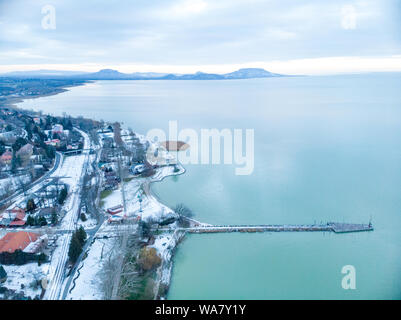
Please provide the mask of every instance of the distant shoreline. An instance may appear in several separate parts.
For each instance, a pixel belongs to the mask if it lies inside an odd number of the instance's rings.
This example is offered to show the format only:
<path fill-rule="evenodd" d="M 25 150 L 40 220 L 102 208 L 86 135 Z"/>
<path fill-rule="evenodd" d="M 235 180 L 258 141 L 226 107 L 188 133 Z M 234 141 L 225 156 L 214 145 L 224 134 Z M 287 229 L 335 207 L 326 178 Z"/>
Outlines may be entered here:
<path fill-rule="evenodd" d="M 69 91 L 70 90 L 66 88 L 78 87 L 76 86 L 82 86 L 88 83 L 90 83 L 93 81 L 85 81 L 84 83 L 67 85 L 59 87 L 58 87 L 52 92 L 41 94 L 31 96 L 17 97 L 13 97 L 9 98 L 6 96 L 4 101 L 0 102 L 0 107 L 5 108 L 11 108 L 25 110 L 17 106 L 17 104 L 21 103 L 25 100 L 30 99 L 34 99 L 51 96 L 55 95 Z"/>

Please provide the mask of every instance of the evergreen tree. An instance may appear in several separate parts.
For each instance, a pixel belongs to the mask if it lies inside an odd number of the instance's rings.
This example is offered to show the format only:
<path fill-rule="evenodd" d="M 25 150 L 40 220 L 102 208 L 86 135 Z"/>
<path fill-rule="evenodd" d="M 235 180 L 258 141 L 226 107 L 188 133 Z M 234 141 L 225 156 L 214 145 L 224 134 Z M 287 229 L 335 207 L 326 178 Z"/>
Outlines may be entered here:
<path fill-rule="evenodd" d="M 27 124 L 26 122 L 25 129 L 27 133 L 28 139 L 31 140 L 32 138 L 32 131 L 31 126 L 28 122 Z"/>
<path fill-rule="evenodd" d="M 26 206 L 26 210 L 31 213 L 32 212 L 36 209 L 36 205 L 33 199 L 31 198 L 32 199 L 28 199 Z"/>
<path fill-rule="evenodd" d="M 45 217 L 40 217 L 38 220 L 37 225 L 41 226 L 45 226 L 47 225 L 47 221 Z"/>
<path fill-rule="evenodd" d="M 81 225 L 77 231 L 76 230 L 76 235 L 82 247 L 85 242 L 87 235 L 83 227 Z"/>
<path fill-rule="evenodd" d="M 11 164 L 11 172 L 14 173 L 17 171 L 18 163 L 19 162 L 17 157 L 16 156 L 15 152 L 14 152 L 12 157 Z"/>
<path fill-rule="evenodd" d="M 58 217 L 56 213 L 54 212 L 51 216 L 51 224 L 56 225 L 58 222 Z"/>
<path fill-rule="evenodd" d="M 74 263 L 75 263 L 82 252 L 82 246 L 78 238 L 76 233 L 74 233 L 71 239 L 68 255 L 71 262 Z"/>
<path fill-rule="evenodd" d="M 48 158 L 53 159 L 55 158 L 55 148 L 53 146 L 49 145 L 45 145 L 45 149 L 46 155 Z"/>
<path fill-rule="evenodd" d="M 13 148 L 14 152 L 17 152 L 20 148 L 26 144 L 27 144 L 27 140 L 26 140 L 23 138 L 19 137 L 12 146 L 12 150 Z"/>
<path fill-rule="evenodd" d="M 27 218 L 26 223 L 28 226 L 34 226 L 35 224 L 35 220 L 30 214 Z"/>
<path fill-rule="evenodd" d="M 61 191 L 58 198 L 58 202 L 61 206 L 63 204 L 68 194 L 67 188 L 65 185 L 64 187 Z"/>

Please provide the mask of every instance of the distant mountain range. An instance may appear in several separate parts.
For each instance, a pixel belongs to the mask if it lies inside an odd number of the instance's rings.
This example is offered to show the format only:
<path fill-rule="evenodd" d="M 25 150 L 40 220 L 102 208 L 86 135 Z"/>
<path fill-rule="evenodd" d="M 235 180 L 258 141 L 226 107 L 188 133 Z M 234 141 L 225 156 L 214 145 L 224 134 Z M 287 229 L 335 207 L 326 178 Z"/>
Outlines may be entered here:
<path fill-rule="evenodd" d="M 265 78 L 270 77 L 280 77 L 285 75 L 273 73 L 260 68 L 244 68 L 233 72 L 224 74 L 220 74 L 197 72 L 193 74 L 183 74 L 143 72 L 127 73 L 122 73 L 116 70 L 110 69 L 103 69 L 94 73 L 67 71 L 41 70 L 35 71 L 20 71 L 1 74 L 0 77 L 21 78 L 54 79 L 60 78 L 67 79 L 94 80 L 214 80 L 237 79 Z"/>

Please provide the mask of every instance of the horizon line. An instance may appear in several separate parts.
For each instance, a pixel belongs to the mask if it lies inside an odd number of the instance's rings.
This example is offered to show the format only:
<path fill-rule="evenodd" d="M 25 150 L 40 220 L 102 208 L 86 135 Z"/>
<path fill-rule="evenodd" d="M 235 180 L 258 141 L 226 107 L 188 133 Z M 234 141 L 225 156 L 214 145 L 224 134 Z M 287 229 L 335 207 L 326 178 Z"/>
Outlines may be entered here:
<path fill-rule="evenodd" d="M 27 72 L 44 70 L 49 71 L 67 71 L 87 73 L 96 72 L 103 69 L 112 69 L 124 73 L 146 72 L 150 73 L 179 74 L 189 74 L 199 72 L 218 74 L 222 74 L 245 68 L 260 68 L 273 73 L 292 75 L 322 75 L 360 73 L 383 72 L 397 72 L 401 71 L 401 55 L 393 55 L 389 56 L 347 56 L 329 57 L 309 58 L 285 60 L 257 61 L 253 62 L 230 64 L 177 65 L 171 64 L 167 65 L 157 64 L 118 64 L 96 63 L 60 64 L 32 64 L 0 65 L 0 74 L 6 73 L 23 71 Z"/>

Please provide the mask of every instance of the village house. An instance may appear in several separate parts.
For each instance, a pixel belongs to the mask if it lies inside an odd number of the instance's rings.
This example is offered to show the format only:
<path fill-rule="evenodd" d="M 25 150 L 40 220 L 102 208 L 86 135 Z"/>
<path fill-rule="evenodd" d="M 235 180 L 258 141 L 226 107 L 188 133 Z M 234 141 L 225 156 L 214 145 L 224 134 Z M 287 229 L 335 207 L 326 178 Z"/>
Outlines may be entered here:
<path fill-rule="evenodd" d="M 78 145 L 74 143 L 75 144 L 71 144 L 67 145 L 66 149 L 69 150 L 78 150 L 79 148 L 79 146 Z"/>
<path fill-rule="evenodd" d="M 43 158 L 43 156 L 39 154 L 35 155 L 32 155 L 30 158 L 30 163 L 33 165 L 38 164 L 42 164 Z"/>
<path fill-rule="evenodd" d="M 61 142 L 59 139 L 53 139 L 51 140 L 45 141 L 46 146 L 47 145 L 50 145 L 55 147 L 59 147 Z"/>
<path fill-rule="evenodd" d="M 53 207 L 46 207 L 44 208 L 39 209 L 37 215 L 39 217 L 43 217 L 47 219 L 47 220 L 51 220 L 52 215 L 55 213 L 55 208 Z"/>
<path fill-rule="evenodd" d="M 107 212 L 112 215 L 115 215 L 122 212 L 123 211 L 123 207 L 120 203 L 120 205 L 115 206 L 107 209 Z"/>
<path fill-rule="evenodd" d="M 25 216 L 25 210 L 18 207 L 15 207 L 15 208 L 7 210 L 4 213 L 0 214 L 0 226 L 7 227 L 15 227 L 24 226 L 26 223 Z"/>
<path fill-rule="evenodd" d="M 6 150 L 0 158 L 1 162 L 5 164 L 11 164 L 13 155 L 11 151 L 7 150 Z"/>
<path fill-rule="evenodd" d="M 52 133 L 55 134 L 63 134 L 63 126 L 61 124 L 57 124 L 53 126 L 52 129 Z"/>
<path fill-rule="evenodd" d="M 17 232 L 11 232 L 7 233 L 4 237 L 0 239 L 0 254 L 5 252 L 10 253 L 14 253 L 17 249 L 27 253 L 37 253 L 41 251 L 47 244 L 47 236 L 45 235 L 40 237 L 38 234 L 30 232 L 21 231 Z"/>
<path fill-rule="evenodd" d="M 119 181 L 118 180 L 115 176 L 105 176 L 105 179 L 104 188 L 108 190 L 113 190 L 117 188 L 118 188 Z"/>
<path fill-rule="evenodd" d="M 46 234 L 41 236 L 35 241 L 30 243 L 22 252 L 34 254 L 41 252 L 47 246 L 48 242 L 48 237 Z"/>

